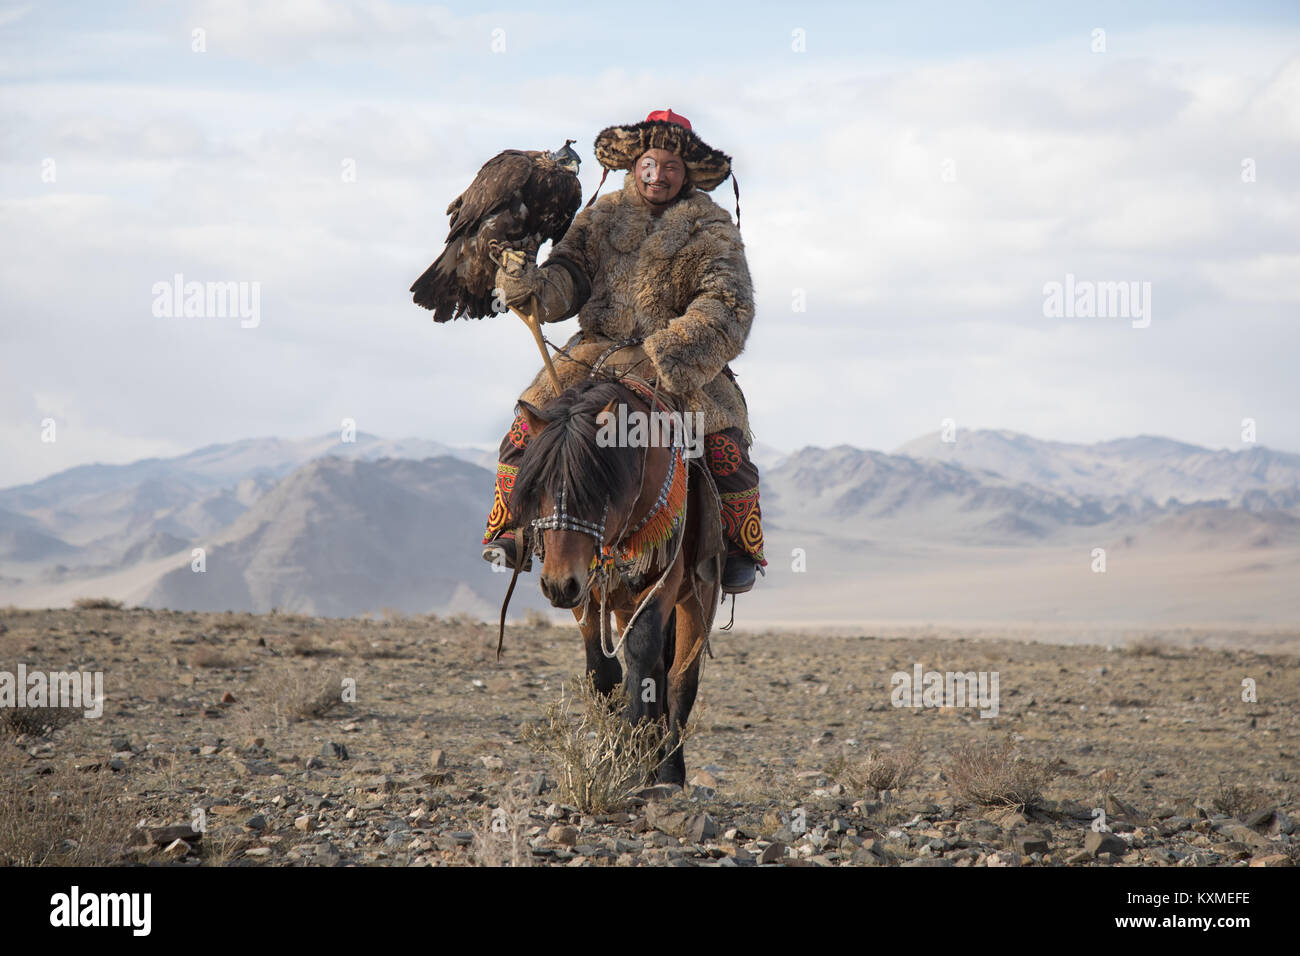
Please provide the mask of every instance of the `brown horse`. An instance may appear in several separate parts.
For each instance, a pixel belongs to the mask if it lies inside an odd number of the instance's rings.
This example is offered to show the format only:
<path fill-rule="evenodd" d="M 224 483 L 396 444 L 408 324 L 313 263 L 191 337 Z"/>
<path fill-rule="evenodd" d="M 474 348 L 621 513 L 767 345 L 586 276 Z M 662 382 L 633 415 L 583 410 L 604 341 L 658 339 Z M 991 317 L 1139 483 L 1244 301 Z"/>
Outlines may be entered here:
<path fill-rule="evenodd" d="M 624 650 L 630 721 L 668 719 L 657 780 L 684 785 L 686 778 L 681 735 L 695 700 L 701 666 L 719 597 L 724 547 L 716 488 L 701 456 L 692 457 L 688 443 L 669 445 L 646 433 L 641 440 L 610 444 L 610 425 L 622 415 L 671 412 L 671 407 L 656 401 L 653 386 L 635 379 L 600 376 L 571 387 L 542 409 L 520 402 L 531 436 L 520 464 L 508 509 L 521 526 L 529 528 L 532 545 L 543 562 L 540 587 L 553 606 L 573 609 L 586 646 L 586 668 L 599 692 L 608 695 L 624 676 L 616 653 L 620 644 Z M 609 633 L 609 613 L 617 621 L 617 634 Z"/>

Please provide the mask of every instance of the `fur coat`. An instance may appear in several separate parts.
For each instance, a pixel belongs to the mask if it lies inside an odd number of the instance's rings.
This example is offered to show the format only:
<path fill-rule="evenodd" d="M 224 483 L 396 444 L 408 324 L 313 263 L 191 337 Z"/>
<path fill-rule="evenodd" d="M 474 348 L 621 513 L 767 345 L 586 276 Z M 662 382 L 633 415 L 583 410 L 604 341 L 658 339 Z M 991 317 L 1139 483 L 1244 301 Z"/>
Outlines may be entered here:
<path fill-rule="evenodd" d="M 661 388 L 680 398 L 684 410 L 703 412 L 706 435 L 734 426 L 751 442 L 744 399 L 737 385 L 722 370 L 743 351 L 754 314 L 753 290 L 741 236 L 729 213 L 689 183 L 658 218 L 640 198 L 633 176 L 629 172 L 619 192 L 606 194 L 590 207 L 582 210 L 543 266 L 527 281 L 533 300 L 525 305 L 544 323 L 578 315 L 580 330 L 563 347 L 576 361 L 568 360 L 563 352 L 554 355 L 555 368 L 565 389 L 589 375 L 588 368 L 612 343 L 636 336 L 644 344 L 618 351 L 604 364 L 611 371 L 631 370 L 647 379 L 657 377 Z M 520 398 L 541 408 L 555 396 L 553 383 L 544 368 Z"/>

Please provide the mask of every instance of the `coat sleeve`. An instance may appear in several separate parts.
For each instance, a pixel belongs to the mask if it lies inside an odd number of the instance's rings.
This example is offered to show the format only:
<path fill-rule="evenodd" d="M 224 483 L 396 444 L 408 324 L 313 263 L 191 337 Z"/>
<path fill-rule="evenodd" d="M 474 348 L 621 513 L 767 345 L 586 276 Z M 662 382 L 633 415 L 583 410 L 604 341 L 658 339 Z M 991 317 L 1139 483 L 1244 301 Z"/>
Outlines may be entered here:
<path fill-rule="evenodd" d="M 559 243 L 555 244 L 547 260 L 539 269 L 536 293 L 539 310 L 537 314 L 542 322 L 561 321 L 577 314 L 591 295 L 591 277 L 596 273 L 597 265 L 591 254 L 589 240 L 593 210 L 589 208 L 580 212 Z"/>
<path fill-rule="evenodd" d="M 726 364 L 742 353 L 754 316 L 753 288 L 739 230 L 729 221 L 707 225 L 699 241 L 703 259 L 693 297 L 684 314 L 671 320 L 666 327 L 649 335 L 642 346 L 658 371 L 660 383 L 672 393 L 682 395 L 698 390 L 718 376 Z"/>

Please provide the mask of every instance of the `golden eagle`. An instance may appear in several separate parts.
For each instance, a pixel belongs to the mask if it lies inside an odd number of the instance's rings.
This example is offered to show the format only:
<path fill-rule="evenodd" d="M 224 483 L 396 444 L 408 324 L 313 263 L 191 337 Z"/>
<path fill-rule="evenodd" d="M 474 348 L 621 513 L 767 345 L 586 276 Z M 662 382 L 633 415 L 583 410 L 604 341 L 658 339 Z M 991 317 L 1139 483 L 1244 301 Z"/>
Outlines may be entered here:
<path fill-rule="evenodd" d="M 432 311 L 435 322 L 444 322 L 458 317 L 481 318 L 494 314 L 493 303 L 498 254 L 501 248 L 523 249 L 534 257 L 543 240 L 559 241 L 570 226 L 581 203 L 581 185 L 577 175 L 581 160 L 568 141 L 556 151 L 505 150 L 484 164 L 470 186 L 446 208 L 451 224 L 444 251 L 411 287 L 414 303 Z"/>

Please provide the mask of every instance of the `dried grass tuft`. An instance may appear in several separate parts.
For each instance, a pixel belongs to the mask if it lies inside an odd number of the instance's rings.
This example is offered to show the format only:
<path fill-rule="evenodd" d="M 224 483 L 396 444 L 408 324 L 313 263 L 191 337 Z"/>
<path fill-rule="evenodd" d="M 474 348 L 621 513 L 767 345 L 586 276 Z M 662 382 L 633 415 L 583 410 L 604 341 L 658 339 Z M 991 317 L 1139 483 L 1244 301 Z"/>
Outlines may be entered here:
<path fill-rule="evenodd" d="M 1042 801 L 1042 790 L 1059 772 L 1057 762 L 1033 759 L 1020 753 L 1010 740 L 1000 743 L 968 744 L 959 749 L 952 758 L 947 774 L 955 794 L 962 799 L 981 806 L 1023 809 Z"/>

